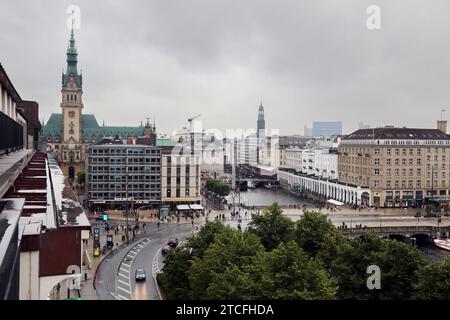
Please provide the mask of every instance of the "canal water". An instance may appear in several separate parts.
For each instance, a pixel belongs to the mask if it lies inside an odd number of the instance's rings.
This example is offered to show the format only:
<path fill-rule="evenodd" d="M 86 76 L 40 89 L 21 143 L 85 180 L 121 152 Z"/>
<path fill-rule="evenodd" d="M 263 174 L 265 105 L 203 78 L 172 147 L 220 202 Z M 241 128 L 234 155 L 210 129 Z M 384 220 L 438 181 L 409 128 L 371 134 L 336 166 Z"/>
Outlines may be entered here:
<path fill-rule="evenodd" d="M 247 206 L 268 206 L 275 202 L 282 206 L 295 205 L 308 205 L 309 203 L 305 201 L 293 196 L 282 190 L 275 189 L 261 188 L 254 189 L 249 189 L 246 191 L 241 191 L 240 195 L 241 203 Z M 231 195 L 229 196 L 226 198 L 229 204 L 233 202 Z M 235 202 L 237 203 L 239 199 L 235 198 Z"/>

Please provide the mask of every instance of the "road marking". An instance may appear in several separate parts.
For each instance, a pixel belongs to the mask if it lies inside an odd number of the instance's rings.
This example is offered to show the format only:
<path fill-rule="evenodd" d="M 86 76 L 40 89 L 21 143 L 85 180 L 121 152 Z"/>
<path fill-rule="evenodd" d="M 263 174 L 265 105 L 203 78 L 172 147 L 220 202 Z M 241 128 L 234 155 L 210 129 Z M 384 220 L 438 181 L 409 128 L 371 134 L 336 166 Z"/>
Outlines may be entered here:
<path fill-rule="evenodd" d="M 118 282 L 120 282 L 124 284 L 129 286 L 131 284 L 128 282 L 123 281 L 119 279 L 118 278 Z"/>
<path fill-rule="evenodd" d="M 149 242 L 150 244 L 150 239 L 147 238 L 142 241 L 131 248 L 123 259 L 119 266 L 118 276 L 120 276 L 124 279 L 128 281 L 128 282 L 125 281 L 116 277 L 116 291 L 120 290 L 130 295 L 130 298 L 127 298 L 119 294 L 116 295 L 122 299 L 128 300 L 132 300 L 133 296 L 131 292 L 132 287 L 131 286 L 131 280 L 130 275 L 131 271 L 131 267 L 136 257 Z M 119 271 L 122 270 L 123 274 Z"/>
<path fill-rule="evenodd" d="M 119 286 L 117 288 L 131 295 L 131 291 L 130 291 Z"/>
<path fill-rule="evenodd" d="M 119 294 L 116 295 L 123 300 L 130 300 L 130 299 Z"/>

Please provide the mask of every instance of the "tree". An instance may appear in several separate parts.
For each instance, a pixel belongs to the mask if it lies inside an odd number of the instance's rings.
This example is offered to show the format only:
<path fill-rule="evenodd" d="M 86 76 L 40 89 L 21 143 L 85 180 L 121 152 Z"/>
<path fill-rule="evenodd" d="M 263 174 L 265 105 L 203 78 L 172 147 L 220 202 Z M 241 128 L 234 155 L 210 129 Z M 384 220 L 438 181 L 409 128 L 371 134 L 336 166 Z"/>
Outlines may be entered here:
<path fill-rule="evenodd" d="M 229 185 L 223 181 L 217 179 L 209 178 L 208 178 L 206 182 L 206 190 L 214 193 L 222 197 L 228 196 L 231 190 L 231 189 Z"/>
<path fill-rule="evenodd" d="M 450 300 L 450 256 L 447 256 L 443 261 L 427 263 L 418 271 L 418 279 L 414 286 L 413 298 L 423 300 Z"/>
<path fill-rule="evenodd" d="M 272 205 L 265 209 L 261 215 L 252 215 L 252 220 L 249 225 L 248 230 L 259 237 L 263 245 L 268 251 L 273 249 L 283 242 L 287 243 L 288 241 L 293 239 L 295 226 L 293 221 L 282 214 L 283 211 L 277 203 L 273 203 Z"/>
<path fill-rule="evenodd" d="M 263 254 L 257 263 L 261 265 L 267 275 L 266 276 L 267 282 L 271 285 L 263 287 L 263 297 L 267 299 L 281 299 L 285 300 L 290 299 L 334 299 L 337 291 L 331 277 L 317 259 L 310 258 L 296 242 L 292 241 L 286 243 L 282 243 L 274 250 Z"/>
<path fill-rule="evenodd" d="M 187 246 L 193 249 L 193 256 L 200 258 L 204 258 L 203 257 L 204 252 L 214 240 L 214 237 L 219 233 L 225 229 L 225 227 L 222 222 L 218 221 L 208 221 L 200 230 L 195 236 L 189 238 L 188 241 Z"/>
<path fill-rule="evenodd" d="M 77 174 L 77 183 L 82 186 L 86 185 L 85 184 L 85 172 L 81 171 L 80 170 Z"/>
<path fill-rule="evenodd" d="M 214 290 L 219 287 L 213 285 L 213 280 L 218 279 L 219 275 L 230 271 L 227 269 L 235 269 L 235 267 L 242 270 L 243 266 L 252 265 L 256 255 L 264 250 L 263 246 L 261 245 L 258 237 L 248 232 L 244 232 L 228 227 L 226 227 L 215 236 L 214 240 L 205 251 L 202 259 L 195 257 L 188 272 L 189 276 L 190 285 L 192 289 L 191 294 L 191 299 L 226 299 L 230 296 L 223 296 L 223 290 Z"/>
<path fill-rule="evenodd" d="M 344 245 L 347 241 L 343 235 L 337 229 L 325 215 L 317 212 L 307 212 L 297 221 L 294 234 L 294 238 L 298 244 L 302 247 L 304 251 L 313 257 L 318 257 L 324 262 L 325 266 L 329 267 L 336 254 L 338 246 Z"/>
<path fill-rule="evenodd" d="M 425 264 L 425 260 L 418 249 L 407 244 L 395 240 L 381 239 L 373 234 L 369 233 L 361 238 L 355 239 L 351 241 L 349 246 L 339 246 L 336 258 L 333 262 L 331 273 L 335 278 L 339 287 L 338 296 L 341 299 L 410 299 L 414 283 L 416 283 L 418 270 Z M 369 290 L 367 286 L 367 280 L 370 274 L 367 274 L 367 267 L 374 264 L 380 268 L 381 276 L 381 290 Z"/>
<path fill-rule="evenodd" d="M 189 299 L 190 293 L 190 289 L 187 271 L 191 264 L 191 257 L 187 248 L 177 248 L 177 249 L 169 253 L 165 260 L 165 263 L 163 269 L 163 273 L 159 275 L 158 279 L 165 293 L 165 297 L 169 300 Z"/>

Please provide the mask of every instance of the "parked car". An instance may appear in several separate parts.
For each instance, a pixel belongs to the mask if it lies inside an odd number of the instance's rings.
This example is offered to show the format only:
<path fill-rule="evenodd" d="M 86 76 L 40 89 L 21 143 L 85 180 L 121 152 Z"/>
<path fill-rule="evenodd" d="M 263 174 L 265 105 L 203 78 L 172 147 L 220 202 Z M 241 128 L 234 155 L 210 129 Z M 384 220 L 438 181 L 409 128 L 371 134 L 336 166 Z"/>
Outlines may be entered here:
<path fill-rule="evenodd" d="M 165 255 L 169 253 L 173 248 L 172 246 L 166 245 L 162 248 L 161 252 L 163 256 L 164 255 Z"/>
<path fill-rule="evenodd" d="M 176 238 L 171 238 L 167 243 L 169 246 L 174 247 L 174 248 L 178 246 L 178 239 Z"/>
<path fill-rule="evenodd" d="M 146 279 L 146 274 L 144 269 L 140 268 L 138 268 L 137 270 L 136 268 L 135 276 L 135 280 L 138 281 L 145 281 Z"/>

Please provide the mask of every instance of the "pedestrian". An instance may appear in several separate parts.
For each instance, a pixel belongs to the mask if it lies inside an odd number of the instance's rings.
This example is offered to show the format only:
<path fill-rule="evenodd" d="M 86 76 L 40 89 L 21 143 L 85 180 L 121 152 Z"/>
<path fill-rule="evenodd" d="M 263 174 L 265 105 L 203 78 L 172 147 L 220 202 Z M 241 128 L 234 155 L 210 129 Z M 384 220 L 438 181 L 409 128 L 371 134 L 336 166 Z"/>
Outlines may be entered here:
<path fill-rule="evenodd" d="M 157 227 L 159 230 L 160 225 L 160 221 L 158 219 L 157 223 Z"/>

